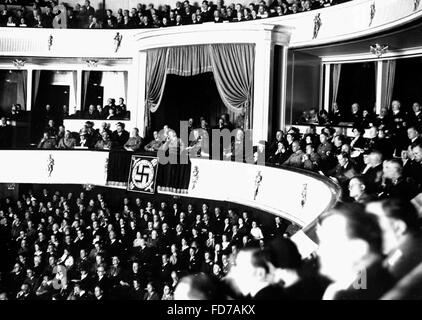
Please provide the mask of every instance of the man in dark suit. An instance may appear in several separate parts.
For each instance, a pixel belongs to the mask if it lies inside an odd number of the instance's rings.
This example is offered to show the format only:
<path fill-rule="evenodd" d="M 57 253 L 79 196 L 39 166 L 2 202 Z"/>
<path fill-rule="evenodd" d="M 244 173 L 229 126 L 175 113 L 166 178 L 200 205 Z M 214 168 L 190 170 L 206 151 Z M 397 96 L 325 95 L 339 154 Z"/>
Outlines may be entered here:
<path fill-rule="evenodd" d="M 391 144 L 389 142 L 386 138 L 380 138 L 379 135 L 379 131 L 377 127 L 376 126 L 372 126 L 369 130 L 369 138 L 368 138 L 365 150 L 369 152 L 376 150 L 380 151 L 382 153 L 383 157 L 388 158 L 391 156 L 392 152 Z"/>
<path fill-rule="evenodd" d="M 418 191 L 418 187 L 413 178 L 406 178 L 403 174 L 403 167 L 401 161 L 396 159 L 392 159 L 384 162 L 383 167 L 383 174 L 382 191 L 379 196 L 382 198 L 397 198 L 411 200 L 417 195 Z"/>
<path fill-rule="evenodd" d="M 358 174 L 358 173 L 348 154 L 343 152 L 338 155 L 337 154 L 338 164 L 335 168 L 327 172 L 329 176 L 336 178 L 336 179 L 345 190 L 350 179 Z"/>
<path fill-rule="evenodd" d="M 241 249 L 236 258 L 236 265 L 232 267 L 229 273 L 229 277 L 233 279 L 234 283 L 244 297 L 251 300 L 278 300 L 283 299 L 284 296 L 282 287 L 278 285 L 272 285 L 270 279 L 270 266 L 264 252 L 262 250 L 255 248 Z"/>
<path fill-rule="evenodd" d="M 409 140 L 407 145 L 405 149 L 407 149 L 407 147 L 413 144 L 413 145 L 420 144 L 422 143 L 422 138 L 420 137 L 420 133 L 418 128 L 415 126 L 409 126 L 407 129 L 407 135 Z"/>
<path fill-rule="evenodd" d="M 344 204 L 338 206 L 322 219 L 318 228 L 319 246 L 318 254 L 321 267 L 320 272 L 333 281 L 324 294 L 323 300 L 371 300 L 378 299 L 385 293 L 392 288 L 395 282 L 394 278 L 382 264 L 383 260 L 382 249 L 382 233 L 375 215 L 365 212 L 361 206 L 356 204 Z"/>
<path fill-rule="evenodd" d="M 87 112 L 84 115 L 85 118 L 88 119 L 98 119 L 100 118 L 100 114 L 99 113 L 94 105 L 90 105 Z"/>
<path fill-rule="evenodd" d="M 421 105 L 417 102 L 415 102 L 412 107 L 413 111 L 414 112 L 411 112 L 409 116 L 409 120 L 410 124 L 416 126 L 420 131 L 422 128 L 422 109 Z"/>
<path fill-rule="evenodd" d="M 327 133 L 323 132 L 322 131 L 319 137 L 320 141 L 319 147 L 318 145 L 317 150 L 317 152 L 321 158 L 321 169 L 325 169 L 328 168 L 329 164 L 331 163 L 330 158 L 331 160 L 333 156 L 334 146 L 328 139 L 328 137 Z"/>
<path fill-rule="evenodd" d="M 107 277 L 106 272 L 104 266 L 99 266 L 97 269 L 97 274 L 94 278 L 93 285 L 94 289 L 97 285 L 98 286 L 107 294 L 109 293 L 110 287 L 110 283 L 108 278 Z"/>
<path fill-rule="evenodd" d="M 12 145 L 12 130 L 11 126 L 8 125 L 5 117 L 1 117 L 0 122 L 0 149 L 9 149 Z"/>
<path fill-rule="evenodd" d="M 395 151 L 394 156 L 400 156 L 401 150 L 406 149 L 407 145 L 406 136 L 406 128 L 408 123 L 406 114 L 401 110 L 401 103 L 396 100 L 391 103 L 392 116 L 391 114 L 392 124 L 390 132 L 395 146 Z"/>
<path fill-rule="evenodd" d="M 109 234 L 109 242 L 108 246 L 107 251 L 108 254 L 113 257 L 116 256 L 120 258 L 122 258 L 123 253 L 124 254 L 123 250 L 123 246 L 120 240 L 118 240 L 114 231 L 111 231 Z"/>
<path fill-rule="evenodd" d="M 125 144 L 128 140 L 130 135 L 129 136 L 129 132 L 125 130 L 125 124 L 119 121 L 116 125 L 116 130 L 114 131 L 113 132 L 111 137 L 112 143 L 113 148 L 118 149 L 122 149 Z"/>
<path fill-rule="evenodd" d="M 90 1 L 88 0 L 86 0 L 84 6 L 86 10 L 88 16 L 92 15 L 93 17 L 95 14 L 95 10 L 91 5 Z"/>
<path fill-rule="evenodd" d="M 381 190 L 381 185 L 383 173 L 383 156 L 380 151 L 373 150 L 370 154 L 369 153 L 366 157 L 367 166 L 362 173 L 365 179 L 368 194 L 372 194 L 379 193 Z"/>
<path fill-rule="evenodd" d="M 84 128 L 80 133 L 79 132 L 80 137 L 79 141 L 77 145 L 80 147 L 88 148 L 89 149 L 93 147 L 91 139 L 90 139 L 88 134 Z"/>
<path fill-rule="evenodd" d="M 195 248 L 191 247 L 189 250 L 189 260 L 188 269 L 190 273 L 195 273 L 200 271 L 200 263 L 198 260 L 197 256 L 197 252 Z"/>
<path fill-rule="evenodd" d="M 172 266 L 169 262 L 169 258 L 167 254 L 163 254 L 162 257 L 162 263 L 159 277 L 162 283 L 171 282 L 171 278 Z"/>
<path fill-rule="evenodd" d="M 422 262 L 422 235 L 419 228 L 418 215 L 414 205 L 407 201 L 396 199 L 386 199 L 386 200 L 370 203 L 366 206 L 367 211 L 377 215 L 380 221 L 380 226 L 383 233 L 383 251 L 387 256 L 385 261 L 388 269 L 393 276 L 398 280 L 405 276 L 409 273 Z"/>

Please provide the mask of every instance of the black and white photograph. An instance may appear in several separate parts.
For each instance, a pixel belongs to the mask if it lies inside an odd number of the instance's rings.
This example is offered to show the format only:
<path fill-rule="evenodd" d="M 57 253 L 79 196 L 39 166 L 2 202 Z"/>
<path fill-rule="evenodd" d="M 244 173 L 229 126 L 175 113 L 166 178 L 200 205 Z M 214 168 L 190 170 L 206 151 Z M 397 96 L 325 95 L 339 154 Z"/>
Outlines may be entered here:
<path fill-rule="evenodd" d="M 148 0 L 0 0 L 0 301 L 1 306 L 28 300 L 35 309 L 42 301 L 44 308 L 80 301 L 89 306 L 105 302 L 134 303 L 138 311 L 152 307 L 158 319 L 251 319 L 298 301 L 294 309 L 306 309 L 305 302 L 335 300 L 422 300 L 422 0 Z"/>

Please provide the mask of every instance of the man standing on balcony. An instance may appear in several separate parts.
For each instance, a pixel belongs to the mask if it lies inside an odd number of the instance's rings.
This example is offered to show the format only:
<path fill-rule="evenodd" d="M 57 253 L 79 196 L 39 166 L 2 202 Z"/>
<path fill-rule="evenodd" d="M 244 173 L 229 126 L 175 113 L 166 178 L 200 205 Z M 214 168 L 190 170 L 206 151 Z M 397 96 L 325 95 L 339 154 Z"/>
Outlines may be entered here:
<path fill-rule="evenodd" d="M 118 122 L 116 125 L 116 130 L 112 133 L 112 137 L 111 137 L 113 148 L 119 149 L 123 148 L 123 147 L 128 140 L 129 138 L 129 132 L 125 130 L 125 126 L 123 122 Z"/>
<path fill-rule="evenodd" d="M 91 5 L 90 1 L 88 0 L 86 0 L 85 3 L 84 8 L 85 6 L 86 11 L 88 16 L 92 15 L 93 17 L 95 14 L 95 10 Z"/>

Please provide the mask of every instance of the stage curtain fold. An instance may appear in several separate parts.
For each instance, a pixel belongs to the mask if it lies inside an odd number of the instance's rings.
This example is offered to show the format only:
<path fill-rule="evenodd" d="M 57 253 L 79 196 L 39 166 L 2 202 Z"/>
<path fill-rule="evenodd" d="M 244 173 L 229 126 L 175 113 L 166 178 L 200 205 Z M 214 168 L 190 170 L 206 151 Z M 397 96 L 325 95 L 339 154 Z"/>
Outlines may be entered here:
<path fill-rule="evenodd" d="M 33 106 L 36 106 L 38 94 L 40 81 L 41 71 L 42 70 L 34 70 L 33 73 L 33 88 L 34 86 L 33 95 Z"/>
<path fill-rule="evenodd" d="M 88 106 L 87 105 L 87 95 L 89 83 L 91 71 L 84 71 L 83 74 L 83 94 L 82 105 L 80 106 L 80 110 L 86 110 Z"/>
<path fill-rule="evenodd" d="M 223 102 L 230 111 L 244 115 L 245 128 L 250 128 L 250 113 L 252 108 L 253 94 L 254 65 L 255 51 L 255 46 L 252 44 L 213 44 L 208 46 L 210 47 L 210 56 L 213 69 L 213 73 L 217 88 Z"/>
<path fill-rule="evenodd" d="M 155 112 L 158 108 L 162 98 L 166 80 L 166 65 L 168 50 L 168 48 L 161 48 L 147 51 L 146 68 L 146 103 L 147 109 L 151 112 Z"/>
<path fill-rule="evenodd" d="M 381 107 L 384 107 L 389 108 L 391 104 L 394 86 L 395 75 L 396 65 L 396 60 L 388 60 L 382 62 L 383 64 L 383 71 L 382 88 L 382 92 Z"/>
<path fill-rule="evenodd" d="M 210 58 L 209 47 L 206 45 L 197 45 L 195 46 L 174 47 L 168 48 L 168 53 L 166 71 L 168 74 L 172 74 L 180 76 L 193 76 L 204 73 L 213 71 L 211 62 Z"/>
<path fill-rule="evenodd" d="M 333 64 L 332 75 L 332 92 L 331 103 L 337 102 L 338 91 L 342 65 L 340 64 Z"/>
<path fill-rule="evenodd" d="M 146 67 L 146 103 L 145 123 L 148 128 L 150 125 L 150 112 L 155 113 L 159 106 L 163 95 L 166 82 L 166 74 L 174 74 L 180 76 L 192 76 L 207 72 L 213 73 L 217 88 L 221 98 L 224 104 L 230 112 L 235 114 L 245 128 L 250 128 L 250 123 L 253 99 L 253 90 L 255 47 L 253 44 L 213 44 L 211 45 L 202 45 L 166 48 L 155 49 L 147 51 Z"/>

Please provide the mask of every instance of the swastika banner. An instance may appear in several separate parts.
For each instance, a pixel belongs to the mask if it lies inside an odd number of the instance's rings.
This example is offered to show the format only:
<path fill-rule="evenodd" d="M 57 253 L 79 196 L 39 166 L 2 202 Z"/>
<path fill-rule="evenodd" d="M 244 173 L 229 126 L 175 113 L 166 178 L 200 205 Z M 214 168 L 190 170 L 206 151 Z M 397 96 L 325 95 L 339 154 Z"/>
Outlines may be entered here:
<path fill-rule="evenodd" d="M 128 185 L 127 190 L 129 191 L 153 194 L 155 193 L 158 164 L 158 158 L 139 155 L 132 155 L 131 161 L 131 165 L 128 180 Z"/>

